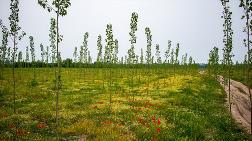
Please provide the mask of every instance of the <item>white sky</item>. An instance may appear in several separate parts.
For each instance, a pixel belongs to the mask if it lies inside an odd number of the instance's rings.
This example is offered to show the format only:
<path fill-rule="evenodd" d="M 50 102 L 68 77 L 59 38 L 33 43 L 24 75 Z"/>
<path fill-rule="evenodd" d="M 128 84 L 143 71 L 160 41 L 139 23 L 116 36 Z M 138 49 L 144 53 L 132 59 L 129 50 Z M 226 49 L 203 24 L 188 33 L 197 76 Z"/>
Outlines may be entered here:
<path fill-rule="evenodd" d="M 106 24 L 111 23 L 113 26 L 114 37 L 118 39 L 119 43 L 119 58 L 126 55 L 127 51 L 130 47 L 129 37 L 131 12 L 137 12 L 139 16 L 138 29 L 136 33 L 137 37 L 136 52 L 140 56 L 140 48 L 146 49 L 146 36 L 144 30 L 147 25 L 151 29 L 153 37 L 153 43 L 152 52 L 154 56 L 155 44 L 160 43 L 161 55 L 164 59 L 164 52 L 167 46 L 168 40 L 172 40 L 173 49 L 178 41 L 181 45 L 180 54 L 180 60 L 182 54 L 187 53 L 193 57 L 198 63 L 206 63 L 208 58 L 209 51 L 215 46 L 219 47 L 221 51 L 223 47 L 223 33 L 222 29 L 223 19 L 221 19 L 222 12 L 222 8 L 220 0 L 71 0 L 71 6 L 68 10 L 68 15 L 60 18 L 60 32 L 64 37 L 63 42 L 60 43 L 60 49 L 63 58 L 72 58 L 75 45 L 79 48 L 83 41 L 83 36 L 85 32 L 89 32 L 88 47 L 91 52 L 93 60 L 96 60 L 97 52 L 97 38 L 98 34 L 102 34 L 103 44 L 103 48 L 105 44 L 105 36 Z M 49 38 L 50 18 L 56 15 L 52 13 L 50 14 L 37 4 L 37 0 L 20 0 L 20 25 L 27 35 L 19 44 L 18 48 L 23 52 L 23 58 L 25 53 L 25 47 L 29 45 L 29 35 L 34 36 L 36 55 L 36 59 L 40 59 L 40 49 L 39 44 L 41 43 L 45 46 L 49 45 Z M 243 61 L 246 50 L 243 44 L 244 33 L 241 31 L 245 23 L 241 20 L 242 10 L 239 6 L 239 1 L 233 0 L 231 6 L 234 33 L 233 38 L 233 45 L 234 61 Z M 9 6 L 10 0 L 0 0 L 0 17 L 5 25 L 9 25 L 8 19 L 10 12 Z M 0 39 L 2 39 L 2 33 L 0 33 Z M 9 46 L 13 45 L 9 42 Z"/>

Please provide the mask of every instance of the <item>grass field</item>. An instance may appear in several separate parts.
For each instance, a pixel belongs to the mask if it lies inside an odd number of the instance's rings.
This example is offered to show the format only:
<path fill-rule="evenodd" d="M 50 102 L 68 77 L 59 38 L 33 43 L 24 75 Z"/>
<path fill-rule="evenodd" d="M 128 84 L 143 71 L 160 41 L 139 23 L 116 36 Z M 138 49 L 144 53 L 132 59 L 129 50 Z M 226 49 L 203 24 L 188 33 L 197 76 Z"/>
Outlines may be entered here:
<path fill-rule="evenodd" d="M 238 127 L 230 117 L 228 110 L 225 106 L 225 99 L 226 95 L 218 82 L 206 75 L 200 75 L 196 69 L 190 70 L 177 70 L 161 68 L 157 69 L 140 69 L 118 68 L 92 68 L 78 69 L 62 68 L 62 87 L 60 93 L 59 129 L 55 129 L 55 93 L 54 89 L 55 85 L 54 69 L 46 68 L 42 68 L 36 69 L 36 83 L 32 81 L 33 77 L 33 69 L 22 69 L 16 69 L 17 93 L 17 98 L 16 102 L 17 110 L 17 114 L 13 114 L 13 98 L 12 79 L 11 69 L 5 69 L 4 74 L 4 78 L 1 82 L 0 104 L 0 140 L 18 139 L 23 140 L 56 140 L 56 131 L 58 131 L 58 135 L 61 140 L 76 140 L 80 139 L 95 140 L 247 140 L 248 136 L 243 130 Z"/>
<path fill-rule="evenodd" d="M 233 79 L 238 81 L 244 84 L 250 86 L 248 87 L 252 88 L 252 79 L 249 79 L 249 81 L 247 81 L 247 66 L 239 66 L 241 67 L 236 67 L 234 70 L 234 72 L 232 78 Z M 250 76 L 252 76 L 252 72 L 250 70 Z"/>

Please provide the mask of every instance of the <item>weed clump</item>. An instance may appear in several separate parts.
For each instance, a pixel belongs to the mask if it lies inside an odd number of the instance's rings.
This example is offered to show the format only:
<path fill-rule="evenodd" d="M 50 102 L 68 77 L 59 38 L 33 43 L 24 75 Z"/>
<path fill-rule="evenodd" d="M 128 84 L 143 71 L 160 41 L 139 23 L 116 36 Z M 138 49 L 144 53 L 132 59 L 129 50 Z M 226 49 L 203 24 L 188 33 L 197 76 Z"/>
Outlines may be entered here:
<path fill-rule="evenodd" d="M 27 86 L 30 87 L 34 87 L 38 86 L 38 82 L 34 79 L 33 79 L 27 83 Z"/>

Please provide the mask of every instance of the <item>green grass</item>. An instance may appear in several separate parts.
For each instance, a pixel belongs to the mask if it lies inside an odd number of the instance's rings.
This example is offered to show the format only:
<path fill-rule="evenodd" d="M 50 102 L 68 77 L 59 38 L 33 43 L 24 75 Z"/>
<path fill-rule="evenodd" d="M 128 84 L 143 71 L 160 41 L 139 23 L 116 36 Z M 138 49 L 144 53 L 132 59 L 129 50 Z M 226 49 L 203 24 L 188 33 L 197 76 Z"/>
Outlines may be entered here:
<path fill-rule="evenodd" d="M 148 69 L 139 69 L 133 72 L 125 68 L 120 68 L 112 69 L 113 74 L 111 79 L 112 83 L 110 88 L 109 69 L 103 69 L 87 68 L 85 69 L 62 69 L 62 86 L 59 99 L 60 113 L 58 133 L 62 140 L 77 140 L 81 137 L 90 140 L 248 140 L 248 135 L 231 119 L 227 109 L 224 105 L 226 96 L 220 85 L 213 79 L 203 75 L 199 75 L 196 70 L 192 71 L 180 69 L 174 74 L 172 69 L 151 69 L 149 76 L 149 85 L 148 82 Z M 29 69 L 17 69 L 16 73 L 17 87 L 17 98 L 16 102 L 17 114 L 13 115 L 13 108 L 12 79 L 10 69 L 5 69 L 4 76 L 4 80 L 1 80 L 0 103 L 0 140 L 9 140 L 15 138 L 21 140 L 56 140 L 55 109 L 54 70 L 49 68 L 36 69 L 36 85 L 34 85 L 33 74 Z M 112 103 L 110 103 L 109 98 L 110 93 L 112 93 Z M 133 84 L 132 83 L 132 73 L 133 75 Z"/>
<path fill-rule="evenodd" d="M 232 79 L 243 83 L 243 84 L 248 85 L 251 89 L 252 87 L 252 79 L 251 79 L 248 80 L 250 81 L 247 81 L 247 68 L 243 67 L 245 66 L 241 67 L 241 66 L 239 67 L 234 69 L 234 72 L 232 76 L 231 77 Z M 252 71 L 250 71 L 250 77 L 251 78 L 252 74 Z"/>

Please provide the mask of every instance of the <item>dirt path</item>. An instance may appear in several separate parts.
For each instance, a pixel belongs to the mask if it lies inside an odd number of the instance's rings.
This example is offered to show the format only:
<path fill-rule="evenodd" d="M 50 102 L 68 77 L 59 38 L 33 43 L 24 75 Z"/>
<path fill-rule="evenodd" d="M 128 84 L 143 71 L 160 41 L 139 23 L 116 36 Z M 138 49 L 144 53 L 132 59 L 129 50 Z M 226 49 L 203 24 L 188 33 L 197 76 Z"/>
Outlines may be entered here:
<path fill-rule="evenodd" d="M 250 110 L 251 104 L 250 106 L 249 92 L 247 87 L 243 84 L 239 82 L 232 80 L 230 82 L 231 86 L 230 86 L 231 104 L 231 110 L 232 116 L 249 134 L 250 132 L 250 127 L 251 119 Z M 224 86 L 224 81 L 222 76 L 218 76 L 218 80 L 220 83 L 224 88 L 227 94 L 227 105 L 229 105 L 228 101 L 229 97 L 228 92 L 228 85 L 226 86 Z M 252 91 L 252 89 L 249 90 Z"/>

